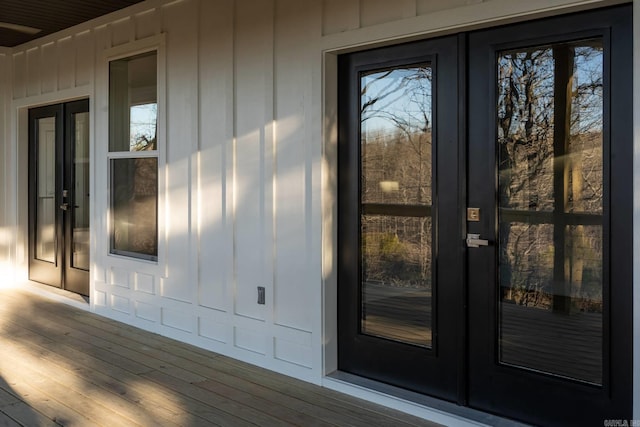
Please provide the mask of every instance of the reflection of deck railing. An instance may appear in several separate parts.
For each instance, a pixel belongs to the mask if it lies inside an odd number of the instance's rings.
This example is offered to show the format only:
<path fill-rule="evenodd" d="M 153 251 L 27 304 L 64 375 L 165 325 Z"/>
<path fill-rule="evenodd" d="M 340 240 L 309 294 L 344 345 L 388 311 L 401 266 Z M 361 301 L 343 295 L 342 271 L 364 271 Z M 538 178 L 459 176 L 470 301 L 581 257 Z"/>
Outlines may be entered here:
<path fill-rule="evenodd" d="M 518 366 L 597 384 L 602 384 L 602 343 L 603 318 L 601 313 L 580 312 L 568 314 L 511 304 L 501 304 L 500 353 L 500 362 Z"/>
<path fill-rule="evenodd" d="M 368 283 L 363 283 L 362 332 L 366 334 L 421 346 L 430 347 L 432 342 L 432 320 L 431 316 L 432 308 L 431 287 L 406 287 L 390 286 L 379 283 Z"/>
<path fill-rule="evenodd" d="M 514 222 L 532 224 L 552 224 L 575 225 L 602 225 L 603 221 L 602 215 L 583 213 L 567 213 L 551 211 L 543 211 L 521 210 L 503 208 L 499 208 L 499 213 L 501 222 Z"/>
<path fill-rule="evenodd" d="M 373 203 L 363 203 L 361 206 L 361 213 L 365 215 L 390 215 L 395 216 L 418 217 L 426 217 L 431 216 L 432 211 L 432 207 L 428 205 L 393 204 L 379 203 L 381 204 Z"/>

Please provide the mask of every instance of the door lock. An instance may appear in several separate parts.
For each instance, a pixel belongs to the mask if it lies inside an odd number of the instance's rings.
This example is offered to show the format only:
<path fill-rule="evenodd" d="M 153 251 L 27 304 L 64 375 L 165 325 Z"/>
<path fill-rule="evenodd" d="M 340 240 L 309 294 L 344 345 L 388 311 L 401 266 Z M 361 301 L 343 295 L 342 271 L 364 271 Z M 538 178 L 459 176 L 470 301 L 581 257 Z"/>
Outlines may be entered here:
<path fill-rule="evenodd" d="M 489 245 L 489 241 L 485 239 L 480 239 L 480 234 L 467 233 L 466 241 L 467 247 L 472 248 L 477 248 L 481 246 L 487 246 Z"/>

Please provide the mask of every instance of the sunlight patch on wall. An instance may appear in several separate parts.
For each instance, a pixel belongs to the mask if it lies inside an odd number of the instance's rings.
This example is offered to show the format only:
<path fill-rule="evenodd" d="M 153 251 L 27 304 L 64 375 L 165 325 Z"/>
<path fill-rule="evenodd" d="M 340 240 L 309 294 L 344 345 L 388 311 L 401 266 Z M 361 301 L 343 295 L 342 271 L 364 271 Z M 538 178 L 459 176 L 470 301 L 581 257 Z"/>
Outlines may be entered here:
<path fill-rule="evenodd" d="M 14 267 L 10 255 L 10 251 L 12 240 L 12 231 L 7 227 L 0 227 L 0 289 L 5 289 L 15 287 L 14 272 Z"/>

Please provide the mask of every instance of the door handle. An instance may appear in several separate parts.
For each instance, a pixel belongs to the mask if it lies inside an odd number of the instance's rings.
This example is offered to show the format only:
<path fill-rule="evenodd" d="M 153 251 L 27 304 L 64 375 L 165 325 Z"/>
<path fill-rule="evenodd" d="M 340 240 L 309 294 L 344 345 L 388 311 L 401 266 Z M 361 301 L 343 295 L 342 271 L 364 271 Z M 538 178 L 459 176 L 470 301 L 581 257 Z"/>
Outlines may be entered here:
<path fill-rule="evenodd" d="M 489 245 L 489 241 L 485 239 L 480 239 L 480 234 L 467 233 L 466 241 L 467 247 L 472 248 L 477 248 L 481 246 L 487 246 Z"/>
<path fill-rule="evenodd" d="M 68 203 L 64 203 L 59 206 L 61 210 L 67 211 L 69 206 L 69 204 Z"/>

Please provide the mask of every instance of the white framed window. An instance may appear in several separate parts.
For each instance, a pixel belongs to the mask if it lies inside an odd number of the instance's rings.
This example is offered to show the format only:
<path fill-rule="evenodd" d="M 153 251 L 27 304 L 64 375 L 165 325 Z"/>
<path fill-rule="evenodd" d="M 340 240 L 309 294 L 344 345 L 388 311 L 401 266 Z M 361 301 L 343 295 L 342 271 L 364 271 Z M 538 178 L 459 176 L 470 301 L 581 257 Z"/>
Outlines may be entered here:
<path fill-rule="evenodd" d="M 109 134 L 107 158 L 108 164 L 109 204 L 109 253 L 111 254 L 153 261 L 158 261 L 159 237 L 159 153 L 158 50 L 154 49 L 148 51 L 108 60 Z"/>

